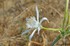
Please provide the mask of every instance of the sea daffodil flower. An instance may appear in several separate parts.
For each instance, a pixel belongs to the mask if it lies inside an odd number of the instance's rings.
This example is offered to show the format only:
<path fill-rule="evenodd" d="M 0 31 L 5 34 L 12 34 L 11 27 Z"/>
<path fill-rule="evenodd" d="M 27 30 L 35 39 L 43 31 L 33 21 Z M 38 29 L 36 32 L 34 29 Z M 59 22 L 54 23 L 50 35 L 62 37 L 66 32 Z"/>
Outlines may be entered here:
<path fill-rule="evenodd" d="M 37 30 L 39 35 L 40 31 L 42 28 L 41 29 L 42 25 L 41 26 L 42 22 L 46 20 L 48 22 L 49 22 L 47 18 L 45 17 L 43 17 L 40 21 L 39 19 L 39 15 L 38 6 L 36 6 L 36 14 L 37 18 L 33 17 L 35 16 L 28 18 L 26 18 L 26 22 L 28 22 L 26 24 L 27 28 L 32 29 L 34 29 L 32 33 L 29 38 L 29 40 L 31 40 L 35 32 L 36 32 Z M 23 34 L 27 33 L 31 30 L 26 30 L 26 31 L 21 34 Z"/>

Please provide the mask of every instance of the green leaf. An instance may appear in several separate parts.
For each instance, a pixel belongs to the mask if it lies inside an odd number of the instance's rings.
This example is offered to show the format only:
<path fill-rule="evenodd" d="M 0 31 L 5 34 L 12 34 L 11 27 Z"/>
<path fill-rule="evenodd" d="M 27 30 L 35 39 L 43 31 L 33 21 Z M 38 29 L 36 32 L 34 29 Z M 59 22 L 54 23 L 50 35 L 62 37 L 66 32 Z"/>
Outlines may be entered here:
<path fill-rule="evenodd" d="M 68 26 L 69 21 L 67 20 L 69 20 L 68 9 L 69 4 L 69 0 L 66 0 L 66 5 L 64 17 L 63 24 L 63 26 L 61 27 L 66 28 L 64 27 Z"/>
<path fill-rule="evenodd" d="M 58 41 L 59 40 L 61 39 L 61 35 L 58 35 L 53 42 L 51 46 L 54 46 Z"/>
<path fill-rule="evenodd" d="M 65 33 L 65 35 L 66 37 L 70 35 L 70 30 L 67 30 Z"/>

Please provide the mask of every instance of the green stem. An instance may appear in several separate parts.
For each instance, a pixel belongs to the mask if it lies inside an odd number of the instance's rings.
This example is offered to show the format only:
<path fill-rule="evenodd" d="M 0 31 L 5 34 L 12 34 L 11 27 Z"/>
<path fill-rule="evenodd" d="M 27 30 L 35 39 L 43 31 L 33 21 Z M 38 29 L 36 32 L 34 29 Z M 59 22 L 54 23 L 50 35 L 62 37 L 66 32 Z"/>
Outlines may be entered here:
<path fill-rule="evenodd" d="M 60 31 L 62 29 L 58 29 L 50 28 L 41 27 L 42 29 L 54 31 Z"/>
<path fill-rule="evenodd" d="M 68 8 L 69 0 L 66 0 L 66 5 L 64 17 L 63 24 L 63 28 L 65 28 L 67 24 L 68 14 Z"/>
<path fill-rule="evenodd" d="M 66 13 L 68 13 L 68 8 L 69 0 L 66 0 L 66 11 L 65 9 Z"/>

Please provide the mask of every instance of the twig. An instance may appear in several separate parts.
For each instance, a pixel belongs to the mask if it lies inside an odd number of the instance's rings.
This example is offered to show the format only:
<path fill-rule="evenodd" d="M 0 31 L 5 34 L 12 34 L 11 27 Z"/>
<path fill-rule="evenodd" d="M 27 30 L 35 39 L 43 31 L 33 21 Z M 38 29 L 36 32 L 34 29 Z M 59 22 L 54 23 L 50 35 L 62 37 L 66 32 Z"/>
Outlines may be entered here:
<path fill-rule="evenodd" d="M 39 45 L 40 45 L 42 44 L 34 41 L 30 41 L 33 43 Z"/>

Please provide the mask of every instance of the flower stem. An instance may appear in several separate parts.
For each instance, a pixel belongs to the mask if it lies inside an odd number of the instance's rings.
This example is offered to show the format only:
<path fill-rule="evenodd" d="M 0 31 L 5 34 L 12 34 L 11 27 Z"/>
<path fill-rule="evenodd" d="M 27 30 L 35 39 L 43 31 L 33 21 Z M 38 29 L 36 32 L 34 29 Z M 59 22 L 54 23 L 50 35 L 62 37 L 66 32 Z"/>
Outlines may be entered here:
<path fill-rule="evenodd" d="M 51 28 L 41 27 L 42 29 L 49 30 L 61 32 L 59 31 L 62 29 L 58 28 L 60 29 Z"/>

